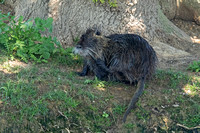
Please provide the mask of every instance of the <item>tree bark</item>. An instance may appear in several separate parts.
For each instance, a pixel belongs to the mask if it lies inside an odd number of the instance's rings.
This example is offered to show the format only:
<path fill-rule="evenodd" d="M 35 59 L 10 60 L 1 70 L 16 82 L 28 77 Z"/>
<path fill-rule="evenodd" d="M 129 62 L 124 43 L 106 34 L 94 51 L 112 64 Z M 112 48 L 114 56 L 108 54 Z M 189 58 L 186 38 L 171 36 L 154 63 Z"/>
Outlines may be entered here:
<path fill-rule="evenodd" d="M 168 18 L 169 19 L 171 20 L 175 18 L 182 19 L 188 21 L 195 21 L 199 26 L 200 24 L 200 1 L 198 0 L 166 0 L 159 0 L 159 2 L 164 13 Z"/>
<path fill-rule="evenodd" d="M 177 7 L 177 0 L 158 0 L 162 10 L 164 14 L 164 16 L 165 14 L 167 18 L 171 20 L 175 18 L 176 17 Z"/>

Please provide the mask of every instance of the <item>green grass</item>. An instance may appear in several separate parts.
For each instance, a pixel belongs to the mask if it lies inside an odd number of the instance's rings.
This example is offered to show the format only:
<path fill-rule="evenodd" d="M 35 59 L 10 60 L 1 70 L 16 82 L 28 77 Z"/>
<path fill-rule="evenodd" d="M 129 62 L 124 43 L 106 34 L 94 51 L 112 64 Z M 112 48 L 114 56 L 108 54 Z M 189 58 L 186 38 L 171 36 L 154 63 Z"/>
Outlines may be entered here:
<path fill-rule="evenodd" d="M 0 55 L 0 110 L 0 132 L 12 132 L 16 131 L 21 132 L 99 132 L 105 132 L 109 130 L 125 132 L 152 132 L 155 128 L 160 132 L 183 131 L 175 125 L 178 123 L 188 127 L 194 127 L 200 125 L 200 95 L 200 78 L 197 73 L 189 76 L 185 71 L 185 73 L 168 70 L 158 70 L 154 77 L 154 80 L 149 81 L 145 87 L 145 91 L 138 101 L 137 106 L 128 117 L 126 123 L 122 124 L 122 118 L 130 99 L 136 88 L 135 86 L 127 85 L 120 83 L 100 81 L 93 76 L 80 77 L 76 75 L 75 71 L 78 71 L 81 67 L 82 59 L 71 54 L 71 48 L 66 50 L 68 52 L 52 58 L 47 63 L 41 64 L 35 64 L 31 63 L 19 66 L 24 63 L 15 60 L 11 61 L 6 54 L 2 52 Z M 19 65 L 13 65 L 12 62 L 18 62 Z"/>
<path fill-rule="evenodd" d="M 163 71 L 165 70 L 157 70 L 155 77 L 156 79 L 160 79 L 158 81 L 160 82 L 157 82 L 163 85 L 165 85 L 170 88 L 175 89 L 181 84 L 179 83 L 183 84 L 186 84 L 188 82 L 189 78 L 189 77 L 186 73 L 180 72 L 175 72 L 171 70 Z"/>
<path fill-rule="evenodd" d="M 188 69 L 189 70 L 193 71 L 194 72 L 200 72 L 200 61 L 193 61 L 193 63 L 189 64 Z"/>
<path fill-rule="evenodd" d="M 73 72 L 72 67 L 76 68 L 80 64 L 81 60 L 75 61 L 78 59 L 71 58 L 68 56 L 67 61 L 60 63 L 57 58 L 53 59 L 50 63 L 44 64 L 32 64 L 26 68 L 19 68 L 19 72 L 15 72 L 11 65 L 7 65 L 5 68 L 6 70 L 10 69 L 9 73 L 1 71 L 1 74 L 4 79 L 0 81 L 0 97 L 1 105 L 4 107 L 1 113 L 0 118 L 5 119 L 7 123 L 17 124 L 18 129 L 20 131 L 31 131 L 26 128 L 24 121 L 31 125 L 33 124 L 32 121 L 37 124 L 33 125 L 36 127 L 40 125 L 44 126 L 44 131 L 51 131 L 51 132 L 64 130 L 65 128 L 69 128 L 78 132 L 87 131 L 101 131 L 112 125 L 112 120 L 109 114 L 106 109 L 104 98 L 103 94 L 94 92 L 97 91 L 96 87 L 101 87 L 104 85 L 96 79 L 93 81 L 91 81 L 95 83 L 92 85 L 85 84 L 85 79 L 81 79 Z M 57 124 L 62 127 L 55 128 L 51 121 L 58 121 L 66 124 L 62 125 Z M 6 63 L 7 59 L 3 60 L 2 58 L 2 63 Z M 5 128 L 6 130 L 6 126 L 0 128 L 0 129 Z M 93 112 L 91 109 L 96 110 Z M 89 129 L 85 128 L 89 126 Z M 16 123 L 21 123 L 19 125 Z M 20 125 L 25 125 L 22 127 Z M 36 132 L 40 130 L 36 130 Z"/>
<path fill-rule="evenodd" d="M 4 4 L 5 0 L 0 0 L 0 4 Z"/>

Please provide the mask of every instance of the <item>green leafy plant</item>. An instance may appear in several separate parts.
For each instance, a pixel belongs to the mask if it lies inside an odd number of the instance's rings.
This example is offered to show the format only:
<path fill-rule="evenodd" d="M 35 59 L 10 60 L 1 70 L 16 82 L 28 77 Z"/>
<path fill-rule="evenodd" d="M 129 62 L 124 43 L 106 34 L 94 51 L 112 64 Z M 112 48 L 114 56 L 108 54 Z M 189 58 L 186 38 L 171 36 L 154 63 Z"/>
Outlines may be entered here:
<path fill-rule="evenodd" d="M 137 126 L 132 123 L 126 123 L 128 124 L 124 124 L 124 127 L 128 129 L 132 129 Z"/>
<path fill-rule="evenodd" d="M 5 2 L 5 0 L 0 0 L 0 4 L 4 4 Z"/>
<path fill-rule="evenodd" d="M 125 111 L 126 107 L 125 105 L 119 105 L 115 104 L 115 107 L 113 109 L 114 114 L 116 114 L 123 115 L 124 111 Z"/>
<path fill-rule="evenodd" d="M 57 39 L 50 36 L 44 36 L 41 34 L 48 31 L 48 33 L 52 33 L 52 24 L 53 20 L 52 18 L 44 19 L 39 18 L 35 18 L 33 22 L 32 20 L 23 21 L 23 17 L 21 15 L 17 21 L 16 20 L 15 16 L 11 16 L 9 13 L 5 15 L 1 13 L 0 14 L 0 46 L 6 49 L 6 50 L 11 57 L 11 59 L 18 57 L 22 59 L 23 61 L 28 62 L 28 60 L 32 60 L 38 63 L 43 62 L 47 62 L 47 61 L 50 57 L 50 56 L 56 52 L 56 46 L 61 49 L 61 46 Z M 5 21 L 9 23 L 9 24 L 5 23 Z"/>
<path fill-rule="evenodd" d="M 108 2 L 111 8 L 112 7 L 117 7 L 117 0 L 111 1 L 112 0 L 108 0 Z"/>
<path fill-rule="evenodd" d="M 91 0 L 95 3 L 100 2 L 101 4 L 105 4 L 106 1 L 110 6 L 111 7 L 117 7 L 117 0 Z"/>
<path fill-rule="evenodd" d="M 65 64 L 71 67 L 79 66 L 83 63 L 83 59 L 78 55 L 73 54 L 72 49 L 74 49 L 70 47 L 65 49 L 63 48 L 59 48 L 55 49 L 54 54 L 56 56 L 53 56 L 54 60 L 56 60 L 56 62 L 60 63 Z"/>
<path fill-rule="evenodd" d="M 102 115 L 102 117 L 107 118 L 109 117 L 109 114 L 104 111 Z"/>
<path fill-rule="evenodd" d="M 192 61 L 194 62 L 190 64 L 188 68 L 188 70 L 191 70 L 193 72 L 200 72 L 200 61 Z"/>
<path fill-rule="evenodd" d="M 93 80 L 88 79 L 84 81 L 84 84 L 92 84 L 97 87 L 102 88 L 106 87 L 105 83 L 106 85 L 106 82 L 104 81 L 99 80 L 95 75 L 95 79 Z"/>

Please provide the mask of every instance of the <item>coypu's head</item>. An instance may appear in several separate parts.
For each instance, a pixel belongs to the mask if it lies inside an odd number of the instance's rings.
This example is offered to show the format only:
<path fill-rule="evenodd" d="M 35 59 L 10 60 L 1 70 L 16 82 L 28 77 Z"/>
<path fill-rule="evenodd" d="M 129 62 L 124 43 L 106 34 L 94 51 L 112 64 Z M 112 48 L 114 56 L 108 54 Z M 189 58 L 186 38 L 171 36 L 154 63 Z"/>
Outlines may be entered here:
<path fill-rule="evenodd" d="M 97 58 L 101 58 L 103 49 L 102 47 L 104 46 L 101 44 L 102 37 L 101 34 L 98 30 L 88 29 L 85 34 L 82 35 L 79 42 L 78 42 L 77 46 L 73 49 L 73 53 L 78 54 L 81 56 L 85 57 L 88 58 L 86 57 L 91 57 L 96 59 Z"/>

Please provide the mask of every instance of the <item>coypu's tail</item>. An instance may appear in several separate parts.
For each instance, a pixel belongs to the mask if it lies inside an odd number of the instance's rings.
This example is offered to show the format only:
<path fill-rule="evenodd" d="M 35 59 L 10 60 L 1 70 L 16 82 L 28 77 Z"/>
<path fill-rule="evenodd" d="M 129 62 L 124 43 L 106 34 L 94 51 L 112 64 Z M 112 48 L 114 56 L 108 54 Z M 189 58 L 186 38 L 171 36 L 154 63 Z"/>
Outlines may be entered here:
<path fill-rule="evenodd" d="M 136 91 L 132 98 L 132 100 L 131 100 L 129 105 L 123 117 L 123 122 L 126 122 L 126 119 L 128 115 L 135 106 L 136 103 L 138 99 L 141 95 L 144 89 L 144 87 L 145 77 L 144 77 L 140 80 L 139 87 Z"/>

